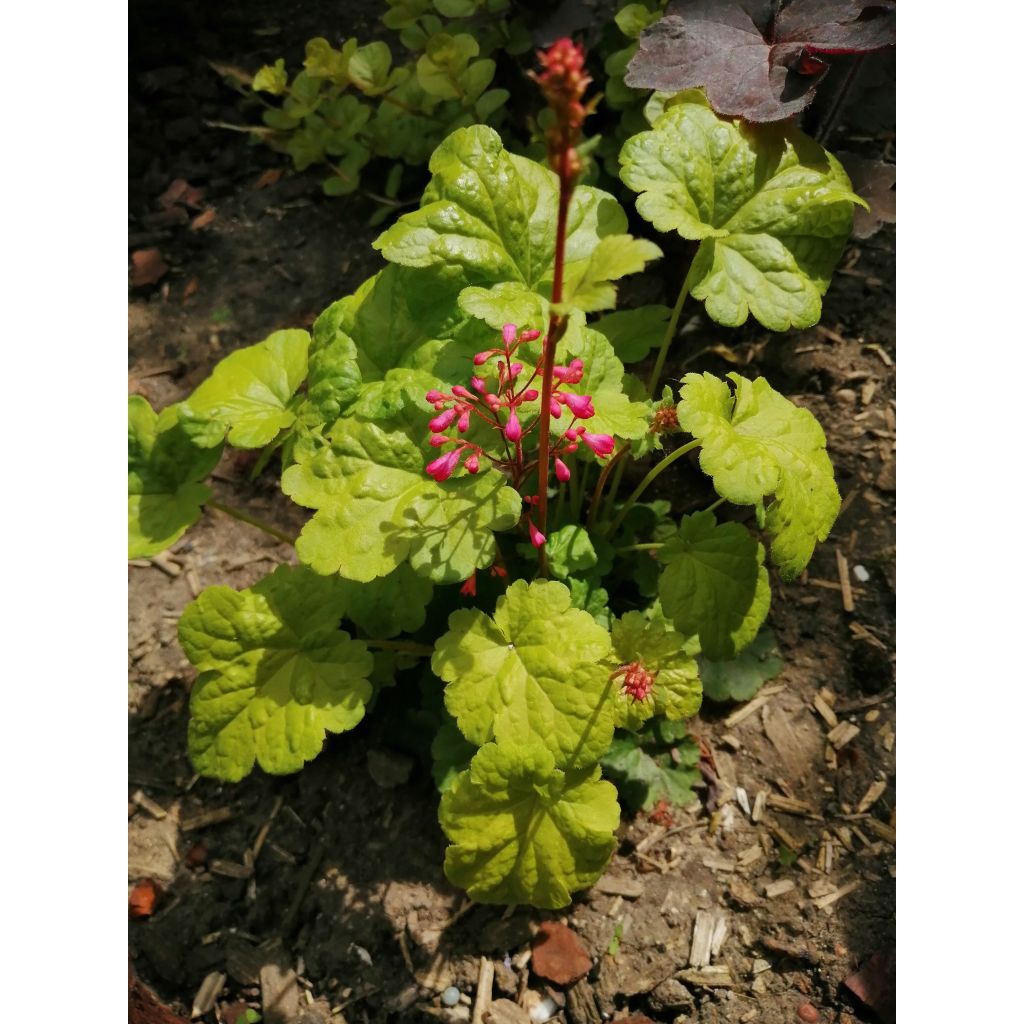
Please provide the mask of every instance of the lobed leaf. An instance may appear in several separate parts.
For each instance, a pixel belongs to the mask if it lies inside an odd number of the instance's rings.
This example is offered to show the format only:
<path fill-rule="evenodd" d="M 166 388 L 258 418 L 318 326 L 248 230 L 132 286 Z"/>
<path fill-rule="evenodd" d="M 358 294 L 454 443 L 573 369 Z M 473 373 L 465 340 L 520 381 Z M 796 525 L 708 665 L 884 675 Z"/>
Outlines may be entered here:
<path fill-rule="evenodd" d="M 841 504 L 824 432 L 812 413 L 797 406 L 771 388 L 763 377 L 751 381 L 733 372 L 727 375 L 735 386 L 735 396 L 726 382 L 712 375 L 691 373 L 684 377 L 678 408 L 680 426 L 701 441 L 700 466 L 713 480 L 717 493 L 735 503 L 760 506 L 767 495 L 775 495 L 764 516 L 764 527 L 772 538 L 771 555 L 784 580 L 794 579 L 808 564 L 816 543 L 826 539 L 837 516 Z"/>
<path fill-rule="evenodd" d="M 602 334 L 611 344 L 616 356 L 624 363 L 638 362 L 644 359 L 652 349 L 661 343 L 671 312 L 666 305 L 648 305 L 607 314 L 590 324 L 590 329 Z"/>
<path fill-rule="evenodd" d="M 717 702 L 750 700 L 766 682 L 776 677 L 782 669 L 783 661 L 779 653 L 774 632 L 764 628 L 749 645 L 733 659 L 728 661 L 716 661 L 706 658 L 701 659 L 700 664 L 704 693 L 708 698 Z"/>
<path fill-rule="evenodd" d="M 619 812 L 614 786 L 601 780 L 599 767 L 561 771 L 543 742 L 530 741 L 512 746 L 488 743 L 477 752 L 470 766 L 442 796 L 439 821 L 452 844 L 445 853 L 445 873 L 450 881 L 466 889 L 471 898 L 482 903 L 523 904 L 552 909 L 568 905 L 572 891 L 592 885 L 600 876 L 614 851 Z"/>
<path fill-rule="evenodd" d="M 235 782 L 249 773 L 255 763 L 271 774 L 293 773 L 320 752 L 327 732 L 341 732 L 353 728 L 362 718 L 373 688 L 368 680 L 374 661 L 363 643 L 338 630 L 338 622 L 348 607 L 349 595 L 336 579 L 322 578 L 305 567 L 281 566 L 254 586 L 240 591 L 222 586 L 210 587 L 186 608 L 179 623 L 179 637 L 186 655 L 200 673 L 190 697 L 189 754 L 200 774 Z"/>
<path fill-rule="evenodd" d="M 603 663 L 612 645 L 607 631 L 596 623 L 591 615 L 572 606 L 569 588 L 558 582 L 540 581 L 531 584 L 519 579 L 499 598 L 493 618 L 478 610 L 458 610 L 449 618 L 449 631 L 436 642 L 432 671 L 447 683 L 444 702 L 468 740 L 480 746 L 494 738 L 500 743 L 523 744 L 536 741 L 549 747 L 559 768 L 593 764 L 608 746 L 614 727 L 608 666 Z"/>
<path fill-rule="evenodd" d="M 622 181 L 638 193 L 637 210 L 660 231 L 677 231 L 683 238 L 701 241 L 687 277 L 691 295 L 705 303 L 709 315 L 724 326 L 739 326 L 751 315 L 773 332 L 812 325 L 820 318 L 821 300 L 850 233 L 854 203 L 865 205 L 854 193 L 838 160 L 792 126 L 772 133 L 757 133 L 735 122 L 721 120 L 708 108 L 698 103 L 682 103 L 665 110 L 651 130 L 629 138 L 620 155 Z"/>
<path fill-rule="evenodd" d="M 128 398 L 128 558 L 152 557 L 172 545 L 201 515 L 203 503 L 210 497 L 210 489 L 201 482 L 219 462 L 223 447 L 221 443 L 212 448 L 198 446 L 180 424 L 178 406 L 167 407 L 158 417 L 144 397 L 135 395 Z"/>
<path fill-rule="evenodd" d="M 697 799 L 692 787 L 700 780 L 700 773 L 693 768 L 699 755 L 699 749 L 692 739 L 683 742 L 676 748 L 682 758 L 677 766 L 668 754 L 651 755 L 643 749 L 639 737 L 626 734 L 616 736 L 601 763 L 609 778 L 614 781 L 624 803 L 633 810 L 649 810 L 662 800 L 675 806 L 685 806 Z"/>

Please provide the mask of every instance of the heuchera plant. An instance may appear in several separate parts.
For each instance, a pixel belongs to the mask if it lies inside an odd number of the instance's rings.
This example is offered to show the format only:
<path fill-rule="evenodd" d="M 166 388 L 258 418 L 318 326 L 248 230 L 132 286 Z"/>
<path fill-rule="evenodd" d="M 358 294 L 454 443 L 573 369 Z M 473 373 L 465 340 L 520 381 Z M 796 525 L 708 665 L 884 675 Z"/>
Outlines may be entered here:
<path fill-rule="evenodd" d="M 692 800 L 699 752 L 685 725 L 700 707 L 702 671 L 717 699 L 745 699 L 781 666 L 763 625 L 770 604 L 769 558 L 785 581 L 801 573 L 838 514 L 839 497 L 820 424 L 760 379 L 689 372 L 677 390 L 658 386 L 684 303 L 692 295 L 718 323 L 738 327 L 750 315 L 775 332 L 813 324 L 859 203 L 839 162 L 792 126 L 766 134 L 713 113 L 699 92 L 651 100 L 652 126 L 628 139 L 620 155 L 622 182 L 637 194 L 637 210 L 655 228 L 698 243 L 675 304 L 614 312 L 618 280 L 662 255 L 656 244 L 626 234 L 626 214 L 611 195 L 580 183 L 579 133 L 591 107 L 582 49 L 563 39 L 541 55 L 537 82 L 551 109 L 547 138 L 549 168 L 506 151 L 494 130 L 480 125 L 457 129 L 434 151 L 421 207 L 401 217 L 374 242 L 387 267 L 320 315 L 311 332 L 287 329 L 225 358 L 187 400 L 156 415 L 142 397 L 129 398 L 129 557 L 147 557 L 169 546 L 210 506 L 287 540 L 281 532 L 211 499 L 205 483 L 225 444 L 281 455 L 283 493 L 312 513 L 294 544 L 298 558 L 243 591 L 211 586 L 185 609 L 180 640 L 198 675 L 190 698 L 189 755 L 200 774 L 234 782 L 253 770 L 293 773 L 321 751 L 327 733 L 349 730 L 396 683 L 424 701 L 415 721 L 428 728 L 450 879 L 481 902 L 560 907 L 600 876 L 614 848 L 620 798 L 634 809 Z M 651 484 L 688 453 L 695 452 L 718 497 L 708 508 L 676 519 L 669 501 L 641 501 Z M 616 493 L 630 460 L 653 462 L 624 501 Z M 726 500 L 751 511 L 754 528 L 715 515 Z M 623 367 L 658 352 L 646 385 Z"/>

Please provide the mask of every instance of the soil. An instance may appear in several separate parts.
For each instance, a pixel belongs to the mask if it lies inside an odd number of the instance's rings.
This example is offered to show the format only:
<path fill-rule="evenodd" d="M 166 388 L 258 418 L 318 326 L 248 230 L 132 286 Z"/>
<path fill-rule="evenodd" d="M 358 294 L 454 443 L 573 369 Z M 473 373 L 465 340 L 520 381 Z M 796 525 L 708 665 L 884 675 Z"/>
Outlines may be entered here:
<path fill-rule="evenodd" d="M 576 1024 L 643 1013 L 656 1022 L 882 1021 L 843 984 L 850 973 L 895 945 L 895 366 L 894 228 L 887 225 L 867 241 L 852 243 L 826 297 L 820 327 L 773 337 L 755 325 L 729 332 L 694 314 L 669 362 L 670 378 L 695 369 L 759 375 L 820 418 L 845 500 L 838 522 L 799 582 L 774 581 L 771 619 L 786 665 L 762 703 L 738 723 L 729 717 L 741 708 L 706 703 L 692 727 L 714 757 L 718 808 L 709 813 L 709 789 L 687 810 L 623 818 L 617 851 L 604 880 L 560 914 L 472 905 L 444 880 L 436 792 L 429 776 L 395 741 L 380 714 L 351 734 L 330 739 L 322 755 L 296 776 L 275 778 L 256 773 L 235 786 L 197 778 L 186 756 L 187 701 L 194 674 L 176 640 L 176 618 L 199 590 L 214 583 L 244 588 L 293 555 L 292 548 L 217 512 L 208 513 L 159 564 L 129 568 L 129 884 L 150 877 L 164 889 L 152 916 L 130 922 L 130 951 L 138 978 L 186 1019 L 207 975 L 223 974 L 223 987 L 201 1019 L 235 1021 L 247 1004 L 277 1022 L 468 1020 L 481 956 L 495 962 L 495 997 L 553 996 L 559 1019 Z M 156 283 L 129 290 L 129 389 L 160 407 L 184 397 L 227 352 L 286 326 L 308 326 L 320 310 L 380 267 L 368 221 L 377 207 L 368 198 L 325 199 L 315 173 L 260 180 L 282 157 L 204 122 L 253 123 L 207 60 L 253 68 L 283 53 L 294 62 L 311 35 L 370 37 L 380 5 L 291 4 L 208 5 L 172 1 L 131 8 L 129 248 L 157 248 L 170 270 Z M 830 139 L 830 147 L 892 158 L 891 69 L 872 64 Z M 281 497 L 272 470 L 250 482 L 251 456 L 229 451 L 214 476 L 214 495 L 295 534 L 304 514 Z M 595 963 L 587 979 L 568 992 L 533 975 L 526 954 L 539 921 L 561 919 L 579 934 Z M 701 911 L 722 915 L 728 928 L 708 975 L 689 965 L 695 920 Z M 700 475 L 691 467 L 661 486 L 682 511 L 708 502 Z M 814 703 L 822 692 L 837 717 L 860 730 L 837 750 L 825 740 L 831 726 Z M 659 298 L 678 261 L 631 284 L 623 297 Z M 159 199 L 178 178 L 203 192 L 169 215 Z M 852 611 L 844 610 L 836 553 L 855 570 Z M 452 983 L 465 995 L 454 1009 L 443 1008 L 438 994 Z M 858 811 L 858 803 L 877 779 L 886 784 L 872 807 Z M 748 812 L 763 792 L 768 802 L 758 822 Z M 277 1009 L 261 1004 L 261 996 L 278 991 Z M 208 209 L 206 226 L 189 224 Z"/>

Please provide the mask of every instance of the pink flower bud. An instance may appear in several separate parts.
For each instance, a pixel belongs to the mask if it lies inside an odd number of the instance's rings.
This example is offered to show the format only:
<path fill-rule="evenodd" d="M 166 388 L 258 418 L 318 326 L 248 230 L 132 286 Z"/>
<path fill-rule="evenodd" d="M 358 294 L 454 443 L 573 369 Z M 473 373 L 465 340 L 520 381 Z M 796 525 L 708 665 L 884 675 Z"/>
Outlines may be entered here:
<path fill-rule="evenodd" d="M 539 392 L 534 389 L 529 389 L 524 391 L 522 397 L 522 401 L 527 402 L 535 401 L 539 396 Z"/>
<path fill-rule="evenodd" d="M 469 429 L 470 421 L 470 411 L 466 409 L 459 418 L 457 426 L 459 432 L 464 433 Z"/>
<path fill-rule="evenodd" d="M 498 350 L 494 349 L 483 351 L 476 354 L 473 359 L 474 365 L 479 366 L 484 364 L 489 361 Z"/>
<path fill-rule="evenodd" d="M 556 419 L 560 418 L 562 410 L 556 399 L 552 398 L 549 402 L 549 411 L 551 416 Z"/>
<path fill-rule="evenodd" d="M 434 434 L 430 437 L 429 442 L 430 446 L 435 447 L 440 447 L 452 440 L 442 434 Z"/>
<path fill-rule="evenodd" d="M 600 458 L 606 457 L 611 454 L 614 449 L 614 439 L 610 435 L 604 434 L 596 434 L 590 433 L 584 430 L 580 436 L 583 442 Z"/>
<path fill-rule="evenodd" d="M 495 395 L 489 393 L 484 400 L 490 410 L 496 412 L 500 407 L 500 399 Z"/>
<path fill-rule="evenodd" d="M 518 442 L 522 436 L 522 430 L 520 422 L 513 408 L 510 413 L 508 422 L 504 429 L 504 433 L 507 439 L 513 442 Z"/>
<path fill-rule="evenodd" d="M 565 404 L 569 407 L 573 414 L 579 419 L 587 419 L 591 418 L 596 414 L 590 396 L 583 396 L 567 393 L 564 397 Z"/>
<path fill-rule="evenodd" d="M 470 382 L 473 388 L 478 392 L 482 394 L 486 392 L 486 382 L 481 378 L 476 376 L 472 376 Z"/>
<path fill-rule="evenodd" d="M 523 370 L 523 364 L 519 363 L 512 363 L 510 369 L 510 377 L 514 378 L 520 374 Z"/>
<path fill-rule="evenodd" d="M 571 372 L 568 367 L 559 365 L 554 365 L 552 369 L 552 374 L 555 379 L 562 381 L 564 381 L 565 377 Z"/>
<path fill-rule="evenodd" d="M 578 444 L 574 443 L 570 443 L 572 444 L 567 445 L 565 449 L 566 453 L 573 453 L 578 450 Z"/>
<path fill-rule="evenodd" d="M 471 474 L 476 474 L 479 470 L 479 458 L 477 454 L 473 454 L 465 461 L 465 469 Z"/>
<path fill-rule="evenodd" d="M 443 412 L 428 423 L 429 429 L 433 432 L 438 433 L 447 429 L 452 422 L 456 419 L 457 413 L 455 409 L 450 409 Z"/>
<path fill-rule="evenodd" d="M 452 394 L 462 398 L 471 398 L 473 397 L 469 391 L 463 385 L 455 385 L 452 389 Z"/>
<path fill-rule="evenodd" d="M 534 341 L 541 336 L 541 332 L 538 330 L 525 330 L 520 336 L 520 342 L 527 343 Z"/>
<path fill-rule="evenodd" d="M 434 404 L 443 402 L 445 400 L 445 396 L 437 390 L 431 390 L 426 394 L 425 398 L 428 403 Z"/>
<path fill-rule="evenodd" d="M 582 431 L 582 428 L 569 428 L 565 433 L 565 437 L 570 441 L 575 441 L 576 439 Z"/>
<path fill-rule="evenodd" d="M 535 548 L 542 548 L 546 542 L 546 538 L 537 528 L 531 520 L 528 520 L 529 529 L 531 542 Z"/>
<path fill-rule="evenodd" d="M 456 449 L 451 452 L 441 456 L 426 466 L 426 471 L 436 482 L 441 482 L 449 478 L 461 459 L 464 449 Z"/>
<path fill-rule="evenodd" d="M 563 483 L 567 482 L 570 478 L 571 475 L 569 467 L 559 457 L 554 458 L 555 474 L 558 480 Z"/>
<path fill-rule="evenodd" d="M 517 333 L 517 329 L 516 325 L 509 323 L 503 324 L 502 333 L 503 339 L 506 349 L 514 343 Z"/>

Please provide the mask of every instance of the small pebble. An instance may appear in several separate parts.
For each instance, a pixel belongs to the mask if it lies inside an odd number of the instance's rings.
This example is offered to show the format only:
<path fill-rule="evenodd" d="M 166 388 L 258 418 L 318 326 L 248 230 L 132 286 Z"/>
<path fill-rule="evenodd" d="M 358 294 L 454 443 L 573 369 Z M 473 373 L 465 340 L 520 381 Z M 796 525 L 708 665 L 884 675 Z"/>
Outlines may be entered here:
<path fill-rule="evenodd" d="M 530 1011 L 530 1018 L 533 1024 L 543 1024 L 556 1014 L 559 1008 L 552 998 L 546 997 Z"/>
<path fill-rule="evenodd" d="M 870 577 L 870 572 L 862 565 L 858 564 L 852 567 L 852 573 L 857 581 L 863 583 L 869 581 Z"/>
<path fill-rule="evenodd" d="M 807 1024 L 815 1024 L 819 1019 L 819 1013 L 809 1002 L 805 1002 L 798 1007 L 797 1012 L 798 1017 Z"/>
<path fill-rule="evenodd" d="M 845 405 L 854 405 L 857 400 L 857 394 L 851 389 L 844 389 L 836 390 L 835 395 L 836 400 Z"/>
<path fill-rule="evenodd" d="M 461 993 L 457 986 L 450 986 L 441 994 L 441 1000 L 444 1005 L 450 1007 L 454 1007 L 459 1003 Z"/>

